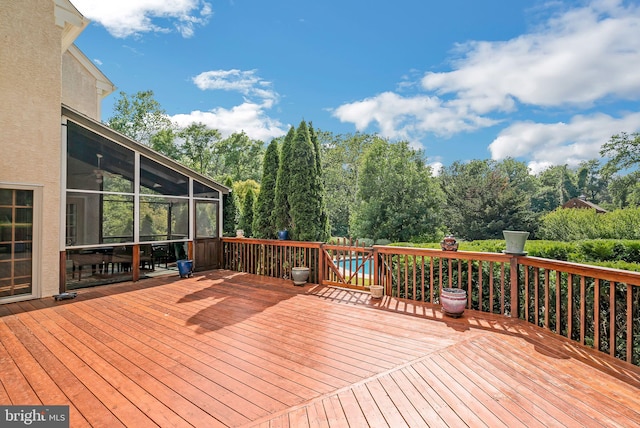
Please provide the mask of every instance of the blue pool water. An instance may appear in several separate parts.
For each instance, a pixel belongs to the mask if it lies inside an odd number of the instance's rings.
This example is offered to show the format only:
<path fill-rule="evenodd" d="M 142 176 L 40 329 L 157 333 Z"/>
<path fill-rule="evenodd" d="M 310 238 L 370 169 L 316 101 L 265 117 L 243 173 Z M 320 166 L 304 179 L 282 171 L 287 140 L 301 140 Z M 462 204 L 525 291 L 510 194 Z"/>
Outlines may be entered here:
<path fill-rule="evenodd" d="M 340 270 L 345 269 L 349 271 L 355 271 L 362 263 L 363 257 L 353 257 L 349 259 L 343 259 L 337 262 L 336 261 L 336 265 Z M 369 273 L 371 269 L 371 265 L 372 261 L 371 259 L 364 261 L 364 267 L 360 268 L 359 272 Z"/>

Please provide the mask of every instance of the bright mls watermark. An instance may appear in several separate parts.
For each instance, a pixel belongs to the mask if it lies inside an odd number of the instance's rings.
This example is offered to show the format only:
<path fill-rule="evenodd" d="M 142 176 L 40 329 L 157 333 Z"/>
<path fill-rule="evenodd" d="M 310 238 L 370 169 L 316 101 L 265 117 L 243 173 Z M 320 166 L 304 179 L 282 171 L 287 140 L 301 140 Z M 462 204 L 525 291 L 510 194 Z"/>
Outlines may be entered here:
<path fill-rule="evenodd" d="M 0 426 L 4 428 L 23 427 L 27 426 L 31 427 L 46 428 L 69 428 L 69 405 L 62 406 L 0 406 Z"/>

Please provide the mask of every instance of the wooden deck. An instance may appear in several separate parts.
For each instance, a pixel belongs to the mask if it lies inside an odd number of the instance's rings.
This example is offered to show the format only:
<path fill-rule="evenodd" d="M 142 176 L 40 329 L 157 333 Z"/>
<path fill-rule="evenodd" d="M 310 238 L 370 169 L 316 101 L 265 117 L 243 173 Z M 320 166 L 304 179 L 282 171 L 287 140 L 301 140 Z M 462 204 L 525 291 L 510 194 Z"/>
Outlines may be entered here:
<path fill-rule="evenodd" d="M 468 311 L 462 319 L 443 317 L 438 308 L 394 299 L 372 301 L 367 294 L 318 286 L 294 287 L 291 282 L 226 271 L 211 271 L 185 280 L 172 276 L 81 290 L 75 300 L 56 302 L 46 299 L 0 306 L 0 404 L 47 405 L 70 404 L 71 427 L 222 426 L 306 427 L 425 426 L 541 427 L 545 426 L 640 427 L 640 369 L 574 344 L 518 320 Z"/>

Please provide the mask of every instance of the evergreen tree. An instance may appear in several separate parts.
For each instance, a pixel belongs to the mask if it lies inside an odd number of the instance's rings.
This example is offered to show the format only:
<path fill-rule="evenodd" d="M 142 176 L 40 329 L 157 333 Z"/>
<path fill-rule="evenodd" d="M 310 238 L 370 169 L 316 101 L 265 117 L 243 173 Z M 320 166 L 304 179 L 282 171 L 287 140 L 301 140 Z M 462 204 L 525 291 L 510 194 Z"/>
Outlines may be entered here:
<path fill-rule="evenodd" d="M 323 177 L 323 170 L 321 160 L 321 148 L 319 143 L 317 134 L 314 129 L 310 121 L 309 126 L 310 137 L 315 155 L 315 173 L 317 177 L 319 189 L 320 201 L 319 240 L 325 241 L 329 239 L 331 235 L 331 230 L 327 208 L 325 187 Z"/>
<path fill-rule="evenodd" d="M 276 182 L 278 172 L 279 160 L 278 143 L 274 139 L 269 145 L 265 153 L 263 164 L 263 172 L 260 192 L 257 197 L 254 215 L 254 220 L 252 225 L 253 237 L 264 239 L 274 239 L 277 229 L 274 213 L 275 209 Z"/>
<path fill-rule="evenodd" d="M 245 236 L 250 237 L 253 235 L 252 230 L 252 225 L 254 218 L 254 212 L 255 194 L 252 189 L 248 189 L 247 193 L 244 200 L 243 207 L 240 219 L 238 228 L 244 231 Z"/>
<path fill-rule="evenodd" d="M 277 230 L 291 229 L 291 221 L 288 196 L 289 192 L 291 157 L 291 150 L 295 134 L 295 129 L 291 127 L 286 136 L 280 150 L 279 165 L 277 174 L 275 196 L 274 222 L 276 226 Z"/>
<path fill-rule="evenodd" d="M 294 140 L 291 149 L 290 178 L 288 199 L 290 207 L 291 227 L 292 238 L 297 240 L 310 241 L 324 241 L 328 239 L 327 229 L 323 223 L 322 216 L 322 205 L 321 182 L 316 165 L 316 156 L 306 122 L 303 120 L 296 131 Z"/>
<path fill-rule="evenodd" d="M 228 193 L 230 194 L 224 195 L 223 200 L 223 234 L 226 236 L 232 236 L 235 234 L 237 217 L 237 208 L 235 196 L 233 192 Z M 233 182 L 231 178 L 228 176 L 225 180 L 224 185 L 229 188 L 232 188 Z"/>

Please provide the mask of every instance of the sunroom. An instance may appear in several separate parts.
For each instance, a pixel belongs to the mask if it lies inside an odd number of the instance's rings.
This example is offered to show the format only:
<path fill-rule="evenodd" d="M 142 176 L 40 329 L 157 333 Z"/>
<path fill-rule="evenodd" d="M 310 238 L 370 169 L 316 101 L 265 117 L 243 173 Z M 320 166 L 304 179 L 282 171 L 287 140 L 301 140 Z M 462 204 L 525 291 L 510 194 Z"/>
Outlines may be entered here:
<path fill-rule="evenodd" d="M 62 115 L 63 167 L 62 187 L 63 193 L 64 233 L 61 238 L 61 292 L 83 287 L 144 278 L 174 269 L 178 260 L 193 259 L 196 270 L 218 268 L 220 240 L 222 225 L 222 195 L 229 193 L 228 188 L 126 137 L 70 108 L 63 106 Z"/>

